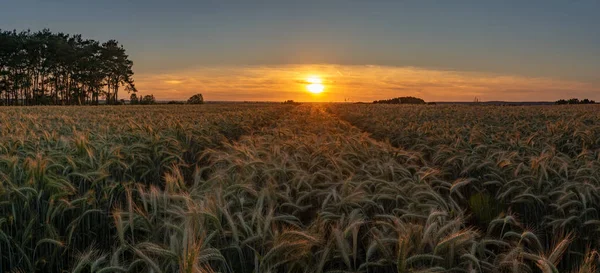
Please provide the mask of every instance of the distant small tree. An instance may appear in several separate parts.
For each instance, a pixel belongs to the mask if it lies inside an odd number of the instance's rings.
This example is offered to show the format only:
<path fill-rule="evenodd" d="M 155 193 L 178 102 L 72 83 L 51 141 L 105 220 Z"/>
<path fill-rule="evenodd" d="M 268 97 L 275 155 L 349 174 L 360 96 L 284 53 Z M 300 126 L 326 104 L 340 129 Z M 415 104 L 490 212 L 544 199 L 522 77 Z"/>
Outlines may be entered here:
<path fill-rule="evenodd" d="M 140 104 L 145 105 L 155 104 L 156 102 L 154 96 L 152 94 L 144 96 L 141 100 L 140 103 Z"/>
<path fill-rule="evenodd" d="M 378 100 L 372 102 L 375 104 L 426 104 L 426 102 L 422 99 L 410 96 L 408 97 L 401 97 L 385 100 Z"/>
<path fill-rule="evenodd" d="M 587 98 L 580 100 L 577 98 L 573 98 L 568 100 L 562 99 L 556 101 L 555 104 L 559 105 L 570 104 L 594 104 L 597 103 L 593 100 L 587 99 Z"/>
<path fill-rule="evenodd" d="M 130 104 L 133 105 L 139 104 L 139 100 L 136 94 L 134 93 L 132 93 L 130 97 Z"/>
<path fill-rule="evenodd" d="M 282 103 L 284 104 L 299 105 L 301 104 L 298 102 L 293 101 L 295 100 L 287 100 Z"/>
<path fill-rule="evenodd" d="M 196 94 L 194 95 L 188 99 L 187 103 L 190 104 L 203 104 L 204 102 L 203 95 L 201 94 Z"/>

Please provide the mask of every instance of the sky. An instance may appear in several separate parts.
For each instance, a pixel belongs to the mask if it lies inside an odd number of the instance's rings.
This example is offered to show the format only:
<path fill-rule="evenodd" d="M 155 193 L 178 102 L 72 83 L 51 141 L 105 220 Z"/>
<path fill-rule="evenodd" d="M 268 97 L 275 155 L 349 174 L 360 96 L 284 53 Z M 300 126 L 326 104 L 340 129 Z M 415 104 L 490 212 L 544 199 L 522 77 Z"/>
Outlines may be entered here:
<path fill-rule="evenodd" d="M 80 34 L 87 38 L 102 40 L 115 39 L 122 43 L 134 64 L 135 80 L 140 94 L 154 94 L 158 100 L 184 100 L 196 93 L 202 93 L 206 100 L 277 101 L 292 99 L 298 101 L 368 101 L 403 96 L 417 96 L 429 101 L 473 101 L 476 96 L 479 100 L 538 101 L 576 97 L 600 100 L 600 1 L 594 0 L 493 0 L 463 1 L 438 0 L 299 0 L 293 1 L 275 0 L 193 0 L 0 0 L 0 28 L 21 30 L 49 28 L 53 31 Z M 306 91 L 307 79 L 312 76 L 320 77 L 325 88 L 322 94 L 313 94 Z"/>

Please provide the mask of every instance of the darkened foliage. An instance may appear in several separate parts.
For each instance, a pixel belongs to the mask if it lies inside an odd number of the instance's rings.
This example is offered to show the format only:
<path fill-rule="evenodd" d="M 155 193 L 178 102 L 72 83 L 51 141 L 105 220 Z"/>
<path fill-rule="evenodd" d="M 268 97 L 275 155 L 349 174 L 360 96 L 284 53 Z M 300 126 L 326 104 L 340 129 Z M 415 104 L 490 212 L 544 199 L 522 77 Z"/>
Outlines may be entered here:
<path fill-rule="evenodd" d="M 287 100 L 282 103 L 285 104 L 299 105 L 301 103 L 296 102 L 293 100 Z"/>
<path fill-rule="evenodd" d="M 134 92 L 132 95 L 131 93 L 130 100 L 130 104 L 133 105 L 139 104 L 140 101 L 139 100 L 136 94 Z"/>
<path fill-rule="evenodd" d="M 182 101 L 169 101 L 165 104 L 174 104 L 179 105 L 186 104 Z"/>
<path fill-rule="evenodd" d="M 140 103 L 140 104 L 145 105 L 157 104 L 156 103 L 155 97 L 151 94 L 150 95 L 146 95 L 141 98 Z"/>
<path fill-rule="evenodd" d="M 136 92 L 133 79 L 132 62 L 128 57 L 123 46 L 113 39 L 103 43 L 93 40 L 83 39 L 81 35 L 72 35 L 61 33 L 54 33 L 47 29 L 38 32 L 24 31 L 20 32 L 0 30 L 0 103 L 4 105 L 70 105 L 99 104 L 100 98 L 105 99 L 107 104 L 117 104 L 119 88 L 124 86 L 127 92 Z"/>
<path fill-rule="evenodd" d="M 385 100 L 377 100 L 372 103 L 376 104 L 425 104 L 425 101 L 422 99 L 410 96 L 408 97 L 401 97 Z"/>
<path fill-rule="evenodd" d="M 559 105 L 568 104 L 593 104 L 597 103 L 593 100 L 586 99 L 580 100 L 576 98 L 572 98 L 568 100 L 562 99 L 556 101 L 555 104 Z"/>
<path fill-rule="evenodd" d="M 188 99 L 187 103 L 190 104 L 202 104 L 204 103 L 204 99 L 202 94 L 196 94 L 194 95 Z"/>

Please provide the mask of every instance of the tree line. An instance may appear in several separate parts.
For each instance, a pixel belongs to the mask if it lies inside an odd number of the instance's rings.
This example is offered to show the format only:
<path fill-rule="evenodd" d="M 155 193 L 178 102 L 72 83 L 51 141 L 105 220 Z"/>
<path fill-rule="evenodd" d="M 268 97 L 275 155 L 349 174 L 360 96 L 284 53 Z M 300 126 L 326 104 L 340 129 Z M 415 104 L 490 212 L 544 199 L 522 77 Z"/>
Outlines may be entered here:
<path fill-rule="evenodd" d="M 568 104 L 593 104 L 597 103 L 593 100 L 586 99 L 580 100 L 577 98 L 572 98 L 568 100 L 562 99 L 556 101 L 555 104 L 559 105 Z"/>
<path fill-rule="evenodd" d="M 26 31 L 21 32 L 0 30 L 0 105 L 72 105 L 99 104 L 101 97 L 108 104 L 118 104 L 118 92 L 122 87 L 128 92 L 136 92 L 132 69 L 133 63 L 129 58 L 121 44 L 115 40 L 110 40 L 102 43 L 96 40 L 84 39 L 80 34 L 72 35 L 61 33 L 54 33 L 47 29 L 38 32 Z"/>
<path fill-rule="evenodd" d="M 139 96 L 135 93 L 131 93 L 129 103 L 131 105 L 149 105 L 156 104 L 156 100 L 153 94 L 143 96 Z M 176 101 L 170 101 L 166 103 L 168 104 L 204 104 L 204 99 L 202 94 L 198 93 L 190 97 L 187 101 L 188 102 Z M 125 104 L 124 100 L 122 100 L 122 104 Z"/>
<path fill-rule="evenodd" d="M 141 96 L 140 94 L 139 98 L 134 92 L 130 97 L 130 105 L 148 105 L 155 104 L 156 102 L 154 95 L 150 94 L 150 95 Z"/>
<path fill-rule="evenodd" d="M 378 100 L 372 102 L 375 104 L 426 104 L 426 103 L 423 99 L 410 96 L 408 97 L 400 97 L 391 99 L 383 100 Z"/>

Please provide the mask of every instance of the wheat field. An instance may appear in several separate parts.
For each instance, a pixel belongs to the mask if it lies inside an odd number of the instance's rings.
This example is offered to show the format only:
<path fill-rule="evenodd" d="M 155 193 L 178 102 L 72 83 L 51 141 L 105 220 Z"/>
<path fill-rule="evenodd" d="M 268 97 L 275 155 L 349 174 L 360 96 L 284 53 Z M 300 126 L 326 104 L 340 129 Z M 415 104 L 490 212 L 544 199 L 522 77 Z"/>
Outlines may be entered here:
<path fill-rule="evenodd" d="M 522 107 L 421 105 L 417 106 L 341 104 L 239 104 L 79 107 L 5 107 L 0 109 L 0 272 L 248 272 L 586 272 L 597 272 L 600 228 L 600 109 L 596 106 L 534 106 Z"/>

